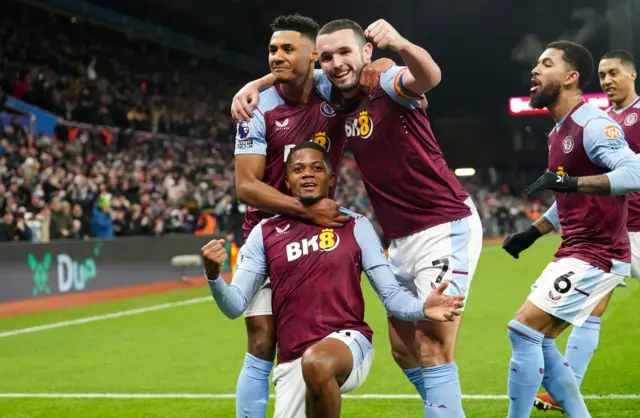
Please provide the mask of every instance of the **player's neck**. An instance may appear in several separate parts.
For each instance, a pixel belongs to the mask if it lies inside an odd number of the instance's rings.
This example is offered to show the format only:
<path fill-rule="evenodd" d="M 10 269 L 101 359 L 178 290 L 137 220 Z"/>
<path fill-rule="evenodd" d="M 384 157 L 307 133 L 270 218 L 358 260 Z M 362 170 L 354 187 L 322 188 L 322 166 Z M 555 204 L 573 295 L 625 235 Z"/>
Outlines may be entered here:
<path fill-rule="evenodd" d="M 286 100 L 297 103 L 307 103 L 314 85 L 313 71 L 310 76 L 304 78 L 280 85 L 280 91 Z"/>
<path fill-rule="evenodd" d="M 569 113 L 575 107 L 584 100 L 581 94 L 577 92 L 573 93 L 569 93 L 565 95 L 560 95 L 554 104 L 548 107 L 548 109 L 553 118 L 556 123 Z"/>
<path fill-rule="evenodd" d="M 630 92 L 626 98 L 625 99 L 625 100 L 619 103 L 612 103 L 612 106 L 614 110 L 619 110 L 628 107 L 632 102 L 636 100 L 638 96 L 635 90 L 631 92 Z"/>

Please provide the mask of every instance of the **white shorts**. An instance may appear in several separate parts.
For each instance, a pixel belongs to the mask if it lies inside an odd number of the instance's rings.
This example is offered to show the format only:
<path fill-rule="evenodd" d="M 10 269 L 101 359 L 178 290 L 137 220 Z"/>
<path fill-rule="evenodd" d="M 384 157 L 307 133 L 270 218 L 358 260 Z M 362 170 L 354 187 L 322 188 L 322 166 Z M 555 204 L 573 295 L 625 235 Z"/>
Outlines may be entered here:
<path fill-rule="evenodd" d="M 301 363 L 302 357 L 289 362 L 278 364 L 275 368 L 273 374 L 273 381 L 275 388 L 275 407 L 274 418 L 305 418 L 305 406 L 306 386 L 303 376 Z M 332 333 L 325 338 L 335 338 L 341 340 L 350 348 L 353 358 L 353 368 L 351 373 L 340 389 L 342 393 L 348 393 L 360 387 L 365 381 L 370 369 L 374 356 L 374 350 L 368 339 L 358 331 L 346 330 Z"/>
<path fill-rule="evenodd" d="M 640 232 L 629 232 L 629 236 L 631 247 L 632 258 L 631 261 L 631 277 L 640 280 Z"/>
<path fill-rule="evenodd" d="M 482 248 L 483 230 L 479 216 L 473 207 L 473 212 L 471 216 L 444 224 L 438 225 L 403 238 L 392 240 L 389 250 L 389 257 L 392 269 L 400 285 L 405 288 L 420 299 L 425 299 L 443 282 L 450 282 L 446 293 L 452 295 L 463 295 L 468 298 L 470 284 L 477 266 Z"/>
<path fill-rule="evenodd" d="M 269 278 L 268 277 L 260 288 L 256 293 L 254 297 L 248 305 L 244 313 L 244 317 L 260 316 L 267 315 L 272 315 L 272 292 Z"/>
<path fill-rule="evenodd" d="M 613 290 L 618 284 L 624 280 L 625 274 L 608 273 L 584 261 L 573 258 L 564 258 L 548 264 L 544 271 L 534 284 L 528 299 L 540 309 L 555 317 L 577 326 L 582 326 L 584 322 L 601 300 Z"/>

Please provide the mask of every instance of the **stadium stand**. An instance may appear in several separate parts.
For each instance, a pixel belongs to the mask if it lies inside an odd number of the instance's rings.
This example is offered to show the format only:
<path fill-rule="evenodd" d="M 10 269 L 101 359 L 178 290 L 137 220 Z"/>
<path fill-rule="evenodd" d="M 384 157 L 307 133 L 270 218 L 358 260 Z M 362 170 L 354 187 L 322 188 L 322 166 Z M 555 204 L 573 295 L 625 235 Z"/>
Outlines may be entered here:
<path fill-rule="evenodd" d="M 0 241 L 28 241 L 45 242 L 58 239 L 78 239 L 183 233 L 221 233 L 240 244 L 244 206 L 237 203 L 233 190 L 233 140 L 235 126 L 229 115 L 230 98 L 247 79 L 242 74 L 150 42 L 132 38 L 110 29 L 10 1 L 5 4 L 0 19 L 0 87 L 6 94 L 59 116 L 62 129 L 51 135 L 35 134 L 23 118 L 5 116 L 0 123 Z M 545 210 L 549 202 L 530 202 L 513 193 L 524 188 L 539 173 L 510 173 L 510 185 L 503 182 L 504 175 L 489 171 L 464 180 L 482 215 L 486 236 L 500 236 L 525 224 Z M 348 155 L 340 172 L 337 201 L 375 221 L 370 203 L 354 161 Z M 94 125 L 106 128 L 101 130 L 77 129 Z"/>

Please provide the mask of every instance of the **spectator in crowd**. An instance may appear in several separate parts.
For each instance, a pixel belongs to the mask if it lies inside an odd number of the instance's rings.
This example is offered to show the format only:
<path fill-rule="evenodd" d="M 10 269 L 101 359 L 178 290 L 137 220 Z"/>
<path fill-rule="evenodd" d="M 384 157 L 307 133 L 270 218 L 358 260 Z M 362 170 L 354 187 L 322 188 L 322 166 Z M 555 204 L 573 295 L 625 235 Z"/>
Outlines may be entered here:
<path fill-rule="evenodd" d="M 30 229 L 25 222 L 23 213 L 19 213 L 15 216 L 11 213 L 5 213 L 0 224 L 0 242 L 19 241 L 27 242 L 31 241 L 32 234 Z"/>
<path fill-rule="evenodd" d="M 98 198 L 96 206 L 93 211 L 91 219 L 91 236 L 94 238 L 114 238 L 114 221 L 112 218 L 112 211 L 110 208 L 110 197 L 106 195 L 103 195 Z"/>
<path fill-rule="evenodd" d="M 51 203 L 50 210 L 51 208 L 50 235 L 50 239 L 56 239 L 69 238 L 73 227 L 73 221 L 70 215 L 63 210 L 63 206 L 59 198 L 54 198 Z"/>

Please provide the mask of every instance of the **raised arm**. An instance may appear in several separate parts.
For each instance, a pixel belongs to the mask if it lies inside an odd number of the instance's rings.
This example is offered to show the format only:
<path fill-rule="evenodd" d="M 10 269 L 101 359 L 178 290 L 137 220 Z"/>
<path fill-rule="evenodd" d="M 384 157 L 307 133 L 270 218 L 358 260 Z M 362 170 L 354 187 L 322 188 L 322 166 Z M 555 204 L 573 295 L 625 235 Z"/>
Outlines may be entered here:
<path fill-rule="evenodd" d="M 406 90 L 406 94 L 419 97 L 439 84 L 441 80 L 441 72 L 439 67 L 427 51 L 423 48 L 410 42 L 410 41 L 400 35 L 394 27 L 384 20 L 381 19 L 371 24 L 365 31 L 365 35 L 380 49 L 388 48 L 399 54 L 407 67 L 400 76 L 399 85 Z"/>
<path fill-rule="evenodd" d="M 267 265 L 262 236 L 262 225 L 258 224 L 251 232 L 238 257 L 240 261 L 230 285 L 228 286 L 220 275 L 221 267 L 228 255 L 223 245 L 225 240 L 212 240 L 201 249 L 201 253 L 205 266 L 205 272 L 212 295 L 219 308 L 227 317 L 234 319 L 242 314 L 264 281 L 267 274 Z"/>

